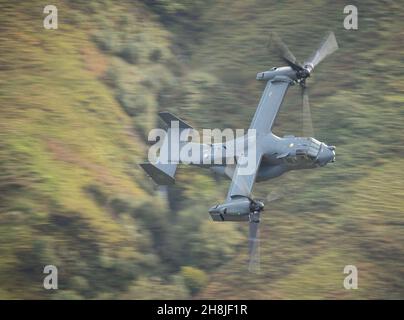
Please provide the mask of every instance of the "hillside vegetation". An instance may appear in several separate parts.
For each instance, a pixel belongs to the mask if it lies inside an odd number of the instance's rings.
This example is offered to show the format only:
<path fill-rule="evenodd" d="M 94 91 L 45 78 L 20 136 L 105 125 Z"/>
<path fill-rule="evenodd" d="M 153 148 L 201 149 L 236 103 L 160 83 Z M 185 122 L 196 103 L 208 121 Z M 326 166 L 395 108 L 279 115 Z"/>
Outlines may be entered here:
<path fill-rule="evenodd" d="M 343 3 L 332 1 L 285 2 L 252 0 L 188 1 L 177 0 L 111 1 L 54 1 L 59 13 L 59 29 L 45 31 L 43 24 L 45 1 L 0 1 L 0 31 L 0 299 L 40 299 L 124 298 L 129 299 L 212 298 L 283 299 L 404 298 L 403 161 L 403 62 L 404 44 L 403 11 L 398 2 L 369 1 L 359 5 L 359 29 L 350 31 L 343 28 Z M 238 223 L 213 223 L 206 210 L 225 197 L 229 183 L 197 168 L 179 168 L 176 185 L 165 190 L 154 186 L 137 165 L 147 157 L 149 130 L 159 125 L 156 112 L 168 109 L 197 128 L 248 128 L 264 84 L 255 81 L 255 74 L 282 63 L 267 47 L 269 33 L 276 30 L 299 59 L 304 60 L 316 47 L 327 30 L 335 31 L 340 49 L 321 63 L 308 81 L 316 138 L 337 147 L 337 161 L 321 169 L 292 172 L 282 177 L 256 185 L 253 196 L 265 199 L 272 191 L 282 194 L 282 198 L 266 204 L 261 231 L 261 261 L 259 274 L 247 274 L 247 225 Z M 298 87 L 291 87 L 276 121 L 276 134 L 301 134 L 301 107 Z M 49 263 L 59 268 L 59 290 L 43 290 L 43 267 Z M 357 265 L 359 272 L 359 290 L 343 289 L 343 267 L 350 264 Z"/>

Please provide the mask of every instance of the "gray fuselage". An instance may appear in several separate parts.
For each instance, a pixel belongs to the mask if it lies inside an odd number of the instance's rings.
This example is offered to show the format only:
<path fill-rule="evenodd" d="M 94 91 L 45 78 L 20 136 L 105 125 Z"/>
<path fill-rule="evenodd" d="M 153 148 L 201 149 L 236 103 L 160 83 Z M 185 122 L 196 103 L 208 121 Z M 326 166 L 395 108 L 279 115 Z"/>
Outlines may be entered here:
<path fill-rule="evenodd" d="M 310 137 L 299 137 L 289 136 L 279 137 L 272 133 L 269 133 L 260 139 L 264 155 L 261 161 L 256 178 L 256 182 L 268 180 L 277 177 L 290 170 L 309 169 L 325 165 L 329 162 L 335 161 L 335 147 L 326 145 Z M 215 174 L 223 175 L 231 179 L 233 175 L 236 161 L 241 152 L 248 154 L 246 139 L 248 137 L 243 137 L 221 144 L 204 145 L 203 152 L 200 157 L 210 158 L 211 163 L 202 165 L 203 159 L 190 163 L 198 166 L 210 168 Z M 237 149 L 243 151 L 228 152 L 237 148 L 229 148 L 229 145 L 236 145 L 244 142 L 245 147 Z"/>

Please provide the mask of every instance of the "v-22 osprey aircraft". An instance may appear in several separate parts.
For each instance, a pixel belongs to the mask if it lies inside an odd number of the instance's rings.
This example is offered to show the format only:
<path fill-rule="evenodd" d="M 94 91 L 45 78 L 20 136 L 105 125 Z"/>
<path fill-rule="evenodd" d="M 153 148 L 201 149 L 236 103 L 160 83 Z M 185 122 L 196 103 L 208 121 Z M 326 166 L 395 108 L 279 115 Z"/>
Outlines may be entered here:
<path fill-rule="evenodd" d="M 225 158 L 221 164 L 217 164 L 213 161 L 208 165 L 203 164 L 203 156 L 207 153 L 213 156 L 218 148 L 226 149 L 226 145 L 231 143 L 236 144 L 242 142 L 248 148 L 247 136 L 237 137 L 238 141 L 227 141 L 223 143 L 206 145 L 200 144 L 201 152 L 200 158 L 190 163 L 198 166 L 207 167 L 216 173 L 227 177 L 232 180 L 225 201 L 210 208 L 209 213 L 214 221 L 246 221 L 250 223 L 250 260 L 254 253 L 261 213 L 264 208 L 264 202 L 252 198 L 252 190 L 255 182 L 265 181 L 279 176 L 288 171 L 323 167 L 327 164 L 335 161 L 335 146 L 330 146 L 312 137 L 312 126 L 306 81 L 310 76 L 317 65 L 326 57 L 338 49 L 338 45 L 334 33 L 330 32 L 324 39 L 317 50 L 302 64 L 298 62 L 293 54 L 276 34 L 272 35 L 271 42 L 275 44 L 282 59 L 288 65 L 271 69 L 257 74 L 256 79 L 260 81 L 266 81 L 266 85 L 251 123 L 250 129 L 255 129 L 255 161 L 253 168 L 249 174 L 241 174 L 244 164 L 243 158 L 249 151 L 241 148 L 234 156 L 235 162 L 227 163 Z M 302 92 L 303 118 L 303 131 L 309 136 L 301 137 L 289 136 L 279 137 L 271 131 L 285 95 L 289 87 L 295 84 L 299 84 Z M 173 184 L 178 162 L 163 163 L 158 159 L 153 163 L 144 163 L 140 165 L 152 179 L 159 185 Z M 167 134 L 170 129 L 172 121 L 177 121 L 180 130 L 189 130 L 193 128 L 182 120 L 168 112 L 162 112 L 158 114 L 168 126 Z M 168 133 L 163 144 L 170 143 Z M 180 142 L 180 147 L 185 144 Z"/>

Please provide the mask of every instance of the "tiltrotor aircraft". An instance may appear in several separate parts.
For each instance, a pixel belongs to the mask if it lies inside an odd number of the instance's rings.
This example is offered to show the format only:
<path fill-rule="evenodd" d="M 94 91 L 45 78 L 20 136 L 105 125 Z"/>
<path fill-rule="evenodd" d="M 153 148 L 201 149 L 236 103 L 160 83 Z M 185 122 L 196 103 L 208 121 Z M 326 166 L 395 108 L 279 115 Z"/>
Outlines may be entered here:
<path fill-rule="evenodd" d="M 276 45 L 282 59 L 286 62 L 287 66 L 273 68 L 257 74 L 256 79 L 267 82 L 249 129 L 255 129 L 255 161 L 253 169 L 247 174 L 241 172 L 245 163 L 244 159 L 248 153 L 246 140 L 250 138 L 246 135 L 224 143 L 206 144 L 197 144 L 201 151 L 197 158 L 186 163 L 209 168 L 216 173 L 226 176 L 232 180 L 225 202 L 214 206 L 208 209 L 213 221 L 248 221 L 250 226 L 249 244 L 250 256 L 250 268 L 257 250 L 256 245 L 261 212 L 264 208 L 264 202 L 252 198 L 251 194 L 255 182 L 263 181 L 277 177 L 290 170 L 315 168 L 325 166 L 328 162 L 335 162 L 335 147 L 327 145 L 311 137 L 312 127 L 306 84 L 306 80 L 311 74 L 316 66 L 327 56 L 339 48 L 334 33 L 330 32 L 324 39 L 318 49 L 303 64 L 299 63 L 287 47 L 277 35 L 273 33 L 272 42 Z M 302 87 L 303 110 L 303 133 L 308 137 L 276 136 L 272 131 L 273 124 L 289 86 L 297 83 Z M 178 163 L 182 160 L 170 161 L 170 155 L 164 154 L 168 161 L 160 161 L 166 146 L 173 143 L 167 135 L 163 142 L 159 157 L 152 163 L 142 163 L 142 167 L 151 178 L 159 185 L 165 185 L 174 183 L 174 177 Z M 176 121 L 180 131 L 193 129 L 186 123 L 168 112 L 162 112 L 158 114 L 168 126 L 167 134 L 172 128 L 172 121 Z M 229 156 L 226 152 L 217 152 L 217 150 L 226 151 L 229 144 L 237 144 L 242 142 L 246 146 L 234 154 Z M 213 161 L 207 165 L 203 163 L 203 157 L 209 157 L 214 159 L 216 154 L 224 158 L 220 165 Z M 184 146 L 185 142 L 179 142 L 179 149 Z M 227 159 L 232 159 L 230 165 Z"/>

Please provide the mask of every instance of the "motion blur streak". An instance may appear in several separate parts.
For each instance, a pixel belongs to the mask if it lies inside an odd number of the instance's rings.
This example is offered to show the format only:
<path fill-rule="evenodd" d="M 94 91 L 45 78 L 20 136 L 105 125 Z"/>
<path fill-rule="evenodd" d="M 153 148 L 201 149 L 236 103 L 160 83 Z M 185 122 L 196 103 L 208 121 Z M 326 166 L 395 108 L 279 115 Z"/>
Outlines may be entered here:
<path fill-rule="evenodd" d="M 404 91 L 402 60 L 404 48 L 403 8 L 400 2 L 371 0 L 358 6 L 359 30 L 344 30 L 344 4 L 338 1 L 284 2 L 253 0 L 184 1 L 111 1 L 52 0 L 58 11 L 58 30 L 46 30 L 43 26 L 45 1 L 0 1 L 0 299 L 104 298 L 121 299 L 211 298 L 292 299 L 404 298 L 404 253 L 403 210 L 404 152 L 402 138 Z M 248 128 L 264 84 L 255 80 L 257 72 L 282 63 L 275 53 L 268 56 L 267 45 L 270 32 L 276 31 L 299 59 L 304 59 L 319 42 L 325 30 L 334 30 L 340 48 L 315 70 L 310 80 L 310 101 L 316 139 L 337 146 L 337 161 L 318 170 L 300 170 L 261 184 L 255 197 L 265 199 L 281 185 L 287 195 L 271 202 L 271 211 L 262 216 L 260 235 L 260 275 L 246 273 L 248 226 L 235 223 L 216 223 L 210 220 L 206 204 L 219 203 L 226 195 L 228 181 L 216 179 L 205 171 L 178 167 L 177 185 L 156 190 L 138 166 L 147 153 L 147 133 L 158 126 L 157 112 L 166 110 L 178 115 L 196 128 Z M 278 136 L 301 133 L 301 91 L 296 87 L 291 89 L 277 118 L 274 130 Z M 43 289 L 43 267 L 54 264 L 58 269 L 58 290 Z M 360 290 L 346 290 L 343 286 L 345 265 L 356 265 Z"/>

